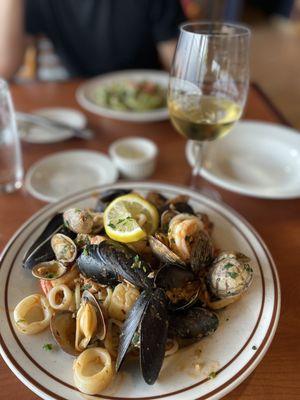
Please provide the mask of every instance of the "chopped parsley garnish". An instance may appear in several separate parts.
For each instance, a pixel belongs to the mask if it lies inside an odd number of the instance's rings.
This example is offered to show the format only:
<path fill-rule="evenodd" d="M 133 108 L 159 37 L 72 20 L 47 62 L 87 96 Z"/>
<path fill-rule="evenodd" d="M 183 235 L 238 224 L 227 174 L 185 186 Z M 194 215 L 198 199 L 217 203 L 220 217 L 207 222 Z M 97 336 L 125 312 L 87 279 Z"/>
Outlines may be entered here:
<path fill-rule="evenodd" d="M 142 266 L 143 270 L 145 267 L 143 266 L 138 254 L 134 257 L 134 261 L 132 265 L 131 266 L 132 269 L 140 269 Z"/>
<path fill-rule="evenodd" d="M 116 229 L 116 227 L 113 223 L 110 223 L 107 225 L 113 229 Z"/>
<path fill-rule="evenodd" d="M 89 253 L 86 247 L 82 250 L 84 251 L 81 253 L 85 256 L 88 256 L 89 254 Z"/>
<path fill-rule="evenodd" d="M 55 274 L 53 273 L 47 273 L 45 276 L 45 278 L 49 279 L 53 279 L 55 276 Z"/>
<path fill-rule="evenodd" d="M 49 343 L 43 345 L 43 349 L 46 351 L 51 351 L 53 349 L 53 345 Z"/>
<path fill-rule="evenodd" d="M 213 379 L 217 376 L 217 372 L 213 371 L 209 374 L 208 378 L 209 376 L 209 379 Z"/>
<path fill-rule="evenodd" d="M 17 321 L 17 325 L 19 323 L 23 323 L 27 321 L 24 319 L 20 319 Z"/>
<path fill-rule="evenodd" d="M 254 344 L 254 346 L 252 346 L 252 350 L 257 350 L 257 348 Z"/>
<path fill-rule="evenodd" d="M 224 267 L 224 269 L 228 270 L 229 269 L 235 265 L 231 263 L 227 263 Z"/>
<path fill-rule="evenodd" d="M 232 279 L 236 279 L 239 274 L 236 272 L 228 272 L 228 274 Z"/>
<path fill-rule="evenodd" d="M 75 208 L 75 213 L 80 213 L 81 211 L 81 209 L 77 208 Z"/>
<path fill-rule="evenodd" d="M 250 265 L 249 264 L 245 264 L 245 268 L 247 272 L 252 272 L 253 271 Z"/>

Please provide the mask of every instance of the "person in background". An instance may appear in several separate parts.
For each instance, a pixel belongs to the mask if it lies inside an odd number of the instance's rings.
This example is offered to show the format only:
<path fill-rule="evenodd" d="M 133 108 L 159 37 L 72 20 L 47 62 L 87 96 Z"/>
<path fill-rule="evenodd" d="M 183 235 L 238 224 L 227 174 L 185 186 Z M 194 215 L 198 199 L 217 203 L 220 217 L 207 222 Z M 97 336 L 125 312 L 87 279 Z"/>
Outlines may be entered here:
<path fill-rule="evenodd" d="M 178 34 L 178 26 L 185 18 L 179 0 L 51 0 L 0 0 L 0 76 L 8 79 L 12 78 L 22 63 L 26 45 L 30 38 L 39 34 L 43 34 L 51 40 L 57 53 L 71 76 L 92 76 L 111 71 L 134 68 L 170 68 Z"/>

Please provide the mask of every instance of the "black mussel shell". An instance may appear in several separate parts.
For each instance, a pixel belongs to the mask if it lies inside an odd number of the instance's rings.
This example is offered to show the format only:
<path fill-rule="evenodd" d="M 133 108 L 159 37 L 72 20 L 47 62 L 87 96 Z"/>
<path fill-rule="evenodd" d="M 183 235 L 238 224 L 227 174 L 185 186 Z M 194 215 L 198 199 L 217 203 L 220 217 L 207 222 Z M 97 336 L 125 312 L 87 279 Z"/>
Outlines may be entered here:
<path fill-rule="evenodd" d="M 168 329 L 168 319 L 165 295 L 163 290 L 158 288 L 154 291 L 146 308 L 143 316 L 141 320 L 140 339 L 140 363 L 143 377 L 146 383 L 150 385 L 155 383 L 161 369 L 164 358 Z"/>
<path fill-rule="evenodd" d="M 61 233 L 73 239 L 77 236 L 77 235 L 64 226 L 63 217 L 61 213 L 54 216 L 49 222 L 42 233 L 33 244 L 24 256 L 22 264 L 24 268 L 28 269 L 32 269 L 35 265 L 42 262 L 49 261 L 55 259 L 55 255 L 52 249 L 51 244 L 51 237 L 56 233 Z"/>
<path fill-rule="evenodd" d="M 94 281 L 100 284 L 115 285 L 118 283 L 118 277 L 114 270 L 110 265 L 106 265 L 103 261 L 101 254 L 99 250 L 99 245 L 87 245 L 77 260 L 77 264 L 80 271 L 85 277 L 90 278 Z"/>
<path fill-rule="evenodd" d="M 131 344 L 134 335 L 136 331 L 137 331 L 146 308 L 150 300 L 152 293 L 150 290 L 144 290 L 141 294 L 133 306 L 128 315 L 124 323 L 121 331 L 117 358 L 116 363 L 116 371 L 118 371 L 120 367 Z"/>
<path fill-rule="evenodd" d="M 119 243 L 112 240 L 106 240 L 97 245 L 87 245 L 77 261 L 80 271 L 87 277 L 89 277 L 99 283 L 110 284 L 110 280 L 115 281 L 117 276 L 119 276 L 136 286 L 142 288 L 150 287 L 153 285 L 152 280 L 147 277 L 151 271 L 150 266 L 144 261 L 140 257 L 136 252 L 125 245 Z"/>
<path fill-rule="evenodd" d="M 195 276 L 194 276 L 193 272 L 179 265 L 173 264 L 164 264 L 157 272 L 155 276 L 154 282 L 157 287 L 167 290 L 174 288 L 184 287 L 185 284 L 194 280 L 195 280 Z"/>
<path fill-rule="evenodd" d="M 170 316 L 169 323 L 169 330 L 168 334 L 172 336 L 189 339 L 195 339 L 204 337 L 213 333 L 217 329 L 219 322 L 217 315 L 209 310 L 204 308 L 199 307 L 195 307 L 184 311 L 174 313 Z"/>
<path fill-rule="evenodd" d="M 132 191 L 131 190 L 125 189 L 112 189 L 102 193 L 101 197 L 99 198 L 95 208 L 95 211 L 99 212 L 103 212 L 109 203 L 118 197 L 128 194 Z"/>
<path fill-rule="evenodd" d="M 168 203 L 161 208 L 160 211 L 162 213 L 167 210 L 170 209 L 178 212 L 179 213 L 185 213 L 195 215 L 195 211 L 194 210 L 188 203 L 184 202 L 178 202 L 174 203 L 170 202 L 172 203 Z"/>

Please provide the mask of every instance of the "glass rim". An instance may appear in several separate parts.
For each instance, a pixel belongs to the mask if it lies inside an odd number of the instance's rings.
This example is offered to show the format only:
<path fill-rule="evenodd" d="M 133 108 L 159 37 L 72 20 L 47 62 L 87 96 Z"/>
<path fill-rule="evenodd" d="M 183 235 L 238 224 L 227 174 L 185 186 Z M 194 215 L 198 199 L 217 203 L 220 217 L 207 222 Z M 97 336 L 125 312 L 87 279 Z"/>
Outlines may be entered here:
<path fill-rule="evenodd" d="M 217 35 L 221 37 L 241 37 L 246 36 L 250 37 L 251 33 L 251 29 L 245 24 L 239 24 L 228 22 L 201 21 L 185 21 L 179 25 L 180 32 L 188 33 L 196 35 L 200 35 L 209 37 L 210 36 L 216 36 L 216 32 L 210 32 L 207 28 L 207 32 L 203 31 L 204 32 L 194 32 L 186 28 L 189 27 L 196 26 L 203 27 L 223 27 L 221 26 L 232 28 L 236 31 L 231 33 L 225 32 L 217 32 Z"/>

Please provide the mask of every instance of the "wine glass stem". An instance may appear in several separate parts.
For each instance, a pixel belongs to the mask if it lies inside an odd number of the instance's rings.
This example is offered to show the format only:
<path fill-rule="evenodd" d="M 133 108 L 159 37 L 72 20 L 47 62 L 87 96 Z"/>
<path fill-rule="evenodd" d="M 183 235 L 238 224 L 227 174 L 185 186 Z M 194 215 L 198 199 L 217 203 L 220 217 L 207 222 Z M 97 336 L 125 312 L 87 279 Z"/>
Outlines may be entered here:
<path fill-rule="evenodd" d="M 204 143 L 200 141 L 194 141 L 194 145 L 195 163 L 192 172 L 191 183 L 191 187 L 193 188 L 197 188 L 197 185 L 198 175 L 200 175 L 203 164 L 203 151 Z"/>

